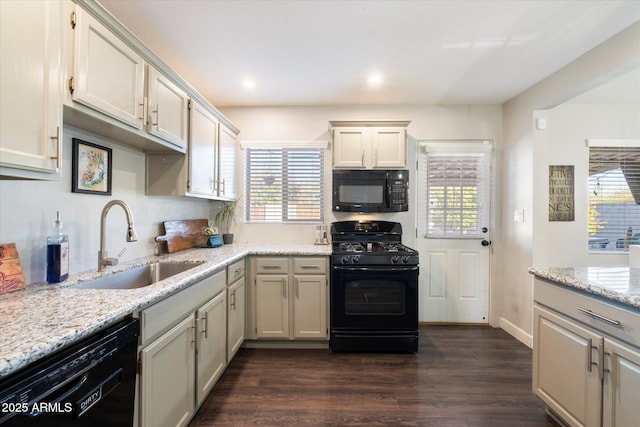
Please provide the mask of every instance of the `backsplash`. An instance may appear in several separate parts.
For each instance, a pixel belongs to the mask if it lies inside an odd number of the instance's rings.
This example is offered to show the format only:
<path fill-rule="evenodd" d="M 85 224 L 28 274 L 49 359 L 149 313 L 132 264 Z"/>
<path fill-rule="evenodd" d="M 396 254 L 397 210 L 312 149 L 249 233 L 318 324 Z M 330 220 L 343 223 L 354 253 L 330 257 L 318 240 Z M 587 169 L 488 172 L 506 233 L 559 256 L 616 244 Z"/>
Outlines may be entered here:
<path fill-rule="evenodd" d="M 161 233 L 161 221 L 176 219 L 195 219 L 212 217 L 219 202 L 185 197 L 145 196 L 145 153 L 65 125 L 63 135 L 63 158 L 61 179 L 57 181 L 0 180 L 0 243 L 16 243 L 17 248 L 27 284 L 44 282 L 46 270 L 46 239 L 53 229 L 56 211 L 60 211 L 64 222 L 64 232 L 69 236 L 70 248 L 70 274 L 97 269 L 97 255 L 100 243 L 100 215 L 106 203 L 114 199 L 122 199 L 130 207 L 139 241 L 127 243 L 125 239 L 127 227 L 124 211 L 116 206 L 110 210 L 107 219 L 107 249 L 110 256 L 116 256 L 123 248 L 127 249 L 119 261 L 123 262 L 154 254 L 155 246 L 154 238 Z M 113 149 L 113 187 L 111 196 L 71 193 L 71 141 L 73 137 L 96 143 Z"/>

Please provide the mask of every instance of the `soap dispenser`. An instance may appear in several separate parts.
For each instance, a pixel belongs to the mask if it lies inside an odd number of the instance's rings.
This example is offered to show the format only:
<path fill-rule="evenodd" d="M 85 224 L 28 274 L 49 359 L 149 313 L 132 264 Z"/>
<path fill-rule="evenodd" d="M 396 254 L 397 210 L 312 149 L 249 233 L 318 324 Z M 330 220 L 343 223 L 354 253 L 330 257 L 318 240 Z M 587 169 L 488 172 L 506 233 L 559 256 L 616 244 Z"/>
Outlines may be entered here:
<path fill-rule="evenodd" d="M 69 274 L 69 245 L 68 236 L 63 233 L 63 225 L 61 219 L 60 211 L 57 211 L 57 218 L 55 222 L 55 233 L 47 238 L 47 268 L 46 279 L 47 283 L 55 283 L 63 281 L 67 279 Z"/>

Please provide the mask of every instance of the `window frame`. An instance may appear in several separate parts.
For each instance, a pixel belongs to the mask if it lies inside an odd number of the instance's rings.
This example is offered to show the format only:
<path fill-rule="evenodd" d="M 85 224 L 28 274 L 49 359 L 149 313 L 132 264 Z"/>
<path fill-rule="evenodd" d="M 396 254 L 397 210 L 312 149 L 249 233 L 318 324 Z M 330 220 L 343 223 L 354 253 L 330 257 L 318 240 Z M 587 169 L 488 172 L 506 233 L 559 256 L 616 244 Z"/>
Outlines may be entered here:
<path fill-rule="evenodd" d="M 245 169 L 244 174 L 244 220 L 246 223 L 261 224 L 316 224 L 323 223 L 325 216 L 325 208 L 326 200 L 325 193 L 326 187 L 325 182 L 326 154 L 326 150 L 328 146 L 328 141 L 243 141 L 240 148 L 247 151 L 243 157 Z M 280 217 L 276 220 L 251 218 L 251 196 L 249 174 L 251 170 L 250 159 L 251 150 L 279 150 L 283 152 L 281 163 L 281 171 L 287 171 L 287 154 L 294 151 L 303 150 L 316 150 L 320 153 L 318 169 L 314 172 L 318 174 L 318 181 L 320 196 L 318 209 L 319 217 L 310 219 L 288 218 L 288 212 L 289 202 L 292 198 L 284 196 L 288 195 L 287 184 L 290 180 L 283 175 L 280 175 L 282 200 L 281 206 Z"/>

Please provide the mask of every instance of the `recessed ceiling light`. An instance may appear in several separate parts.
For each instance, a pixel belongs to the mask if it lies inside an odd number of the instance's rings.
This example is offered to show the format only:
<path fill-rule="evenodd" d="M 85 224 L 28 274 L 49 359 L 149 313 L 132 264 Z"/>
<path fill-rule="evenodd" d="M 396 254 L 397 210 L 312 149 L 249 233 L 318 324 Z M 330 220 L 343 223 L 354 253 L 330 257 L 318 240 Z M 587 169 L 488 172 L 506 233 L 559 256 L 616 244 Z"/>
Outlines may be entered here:
<path fill-rule="evenodd" d="M 381 74 L 377 73 L 376 74 L 372 74 L 368 79 L 368 82 L 370 86 L 378 86 L 382 83 L 383 79 L 383 77 Z"/>
<path fill-rule="evenodd" d="M 256 87 L 256 83 L 255 80 L 251 79 L 245 79 L 243 82 L 243 86 L 247 89 L 252 89 Z"/>

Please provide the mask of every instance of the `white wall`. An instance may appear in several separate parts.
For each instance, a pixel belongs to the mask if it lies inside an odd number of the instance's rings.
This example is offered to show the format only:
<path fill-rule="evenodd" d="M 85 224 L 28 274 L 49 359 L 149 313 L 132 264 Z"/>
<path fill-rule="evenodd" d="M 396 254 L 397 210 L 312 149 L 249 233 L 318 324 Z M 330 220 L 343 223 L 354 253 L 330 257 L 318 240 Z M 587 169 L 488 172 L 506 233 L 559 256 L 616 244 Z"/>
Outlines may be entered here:
<path fill-rule="evenodd" d="M 30 284 L 44 281 L 46 269 L 46 237 L 52 233 L 57 209 L 61 212 L 65 232 L 70 238 L 70 274 L 96 269 L 100 229 L 100 215 L 105 204 L 112 199 L 123 199 L 131 209 L 138 238 L 137 242 L 129 243 L 125 242 L 126 220 L 124 212 L 118 205 L 110 209 L 107 219 L 107 247 L 109 254 L 115 256 L 124 246 L 128 249 L 121 259 L 122 262 L 154 254 L 154 238 L 161 233 L 161 222 L 165 220 L 210 218 L 210 201 L 181 197 L 145 196 L 145 155 L 141 152 L 70 127 L 65 127 L 63 131 L 63 153 L 62 176 L 59 181 L 0 180 L 0 243 L 16 243 L 26 282 Z M 111 197 L 76 193 L 71 192 L 71 137 L 76 137 L 108 147 L 113 148 L 113 185 Z"/>
<path fill-rule="evenodd" d="M 502 137 L 502 109 L 500 105 L 456 106 L 347 106 L 325 107 L 247 107 L 221 108 L 222 112 L 241 130 L 240 140 L 321 140 L 330 141 L 329 120 L 409 120 L 408 135 L 408 163 L 410 171 L 411 200 L 409 212 L 389 214 L 359 214 L 335 213 L 331 211 L 331 192 L 330 183 L 332 156 L 331 148 L 325 154 L 325 173 L 327 185 L 325 189 L 325 223 L 356 218 L 375 218 L 400 222 L 403 226 L 403 243 L 415 247 L 416 213 L 415 209 L 416 167 L 416 148 L 418 140 L 490 139 L 496 143 L 496 176 L 500 176 L 500 149 Z M 240 223 L 234 228 L 239 242 L 282 243 L 313 243 L 315 234 L 315 224 L 307 225 Z M 492 236 L 494 242 L 493 273 L 498 272 L 500 245 L 499 231 Z M 499 295 L 499 275 L 494 273 L 492 283 L 492 310 L 497 307 L 495 295 Z M 495 224 L 499 223 L 500 211 L 495 211 Z M 499 204 L 499 183 L 496 203 Z M 245 182 L 242 176 L 240 187 Z M 495 313 L 490 317 L 497 319 Z"/>
<path fill-rule="evenodd" d="M 534 156 L 534 144 L 533 123 L 534 111 L 553 108 L 576 96 L 632 69 L 637 68 L 640 63 L 640 23 L 636 23 L 579 58 L 515 98 L 504 104 L 503 155 L 503 192 L 502 215 L 505 220 L 502 225 L 503 249 L 505 256 L 501 272 L 503 285 L 499 310 L 501 314 L 500 324 L 509 332 L 526 343 L 530 343 L 532 328 L 532 276 L 526 271 L 534 263 L 534 234 L 550 238 L 555 237 L 545 233 L 556 231 L 546 229 L 543 235 L 534 226 L 534 217 L 540 208 L 534 201 L 533 195 L 534 183 L 534 171 L 539 167 Z M 513 222 L 514 210 L 524 210 L 524 222 Z"/>

